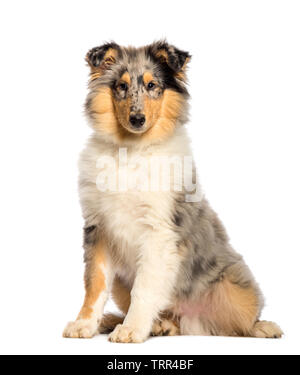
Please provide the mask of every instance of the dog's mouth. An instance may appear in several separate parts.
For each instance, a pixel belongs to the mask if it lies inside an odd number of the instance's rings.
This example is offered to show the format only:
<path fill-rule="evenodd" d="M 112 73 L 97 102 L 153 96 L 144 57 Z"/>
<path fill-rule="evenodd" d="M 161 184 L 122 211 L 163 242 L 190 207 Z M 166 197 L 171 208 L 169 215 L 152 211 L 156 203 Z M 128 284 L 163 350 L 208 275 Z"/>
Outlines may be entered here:
<path fill-rule="evenodd" d="M 137 128 L 134 127 L 130 124 L 128 124 L 127 130 L 132 133 L 137 134 L 141 134 L 147 131 L 148 129 L 147 125 L 146 124 L 141 127 Z"/>
<path fill-rule="evenodd" d="M 146 132 L 149 128 L 149 124 L 145 121 L 144 123 L 138 126 L 134 125 L 130 122 L 129 122 L 125 124 L 121 123 L 122 127 L 129 132 L 133 134 L 142 134 Z"/>

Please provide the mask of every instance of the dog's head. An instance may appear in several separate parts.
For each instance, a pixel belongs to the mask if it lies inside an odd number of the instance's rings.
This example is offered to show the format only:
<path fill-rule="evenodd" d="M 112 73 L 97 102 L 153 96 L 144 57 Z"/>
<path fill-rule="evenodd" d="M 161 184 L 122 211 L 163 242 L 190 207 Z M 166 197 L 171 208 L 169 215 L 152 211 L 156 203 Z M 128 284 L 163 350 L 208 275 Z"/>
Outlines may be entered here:
<path fill-rule="evenodd" d="M 190 57 L 189 53 L 180 50 L 164 41 L 160 41 L 141 48 L 125 48 L 113 43 L 108 43 L 92 49 L 87 53 L 86 58 L 91 70 L 90 91 L 86 103 L 86 112 L 95 130 L 104 137 L 108 137 L 119 144 L 123 140 L 143 140 L 148 142 L 162 140 L 172 134 L 177 124 L 185 118 L 185 112 L 188 95 L 186 87 L 186 67 Z"/>

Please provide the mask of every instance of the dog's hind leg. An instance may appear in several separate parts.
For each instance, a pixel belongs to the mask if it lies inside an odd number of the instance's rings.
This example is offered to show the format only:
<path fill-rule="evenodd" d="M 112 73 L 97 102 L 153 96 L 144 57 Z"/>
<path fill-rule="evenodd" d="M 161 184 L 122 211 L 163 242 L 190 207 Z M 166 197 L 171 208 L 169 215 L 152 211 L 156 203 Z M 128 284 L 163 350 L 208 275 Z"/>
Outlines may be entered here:
<path fill-rule="evenodd" d="M 260 314 L 261 306 L 259 291 L 256 285 L 251 283 L 246 286 L 242 286 L 232 280 L 229 276 L 215 285 L 211 299 L 213 312 L 212 316 L 211 323 L 216 329 L 218 335 L 241 336 L 256 337 L 273 338 L 277 338 L 281 337 L 283 333 L 276 323 L 258 320 Z"/>
<path fill-rule="evenodd" d="M 182 334 L 195 335 L 243 336 L 273 338 L 281 337 L 282 333 L 281 329 L 274 322 L 260 321 L 258 319 L 261 307 L 259 292 L 255 284 L 250 284 L 242 286 L 235 282 L 230 277 L 226 276 L 221 280 L 215 283 L 211 288 L 198 302 L 184 306 L 189 315 L 183 315 L 180 324 L 180 329 Z"/>

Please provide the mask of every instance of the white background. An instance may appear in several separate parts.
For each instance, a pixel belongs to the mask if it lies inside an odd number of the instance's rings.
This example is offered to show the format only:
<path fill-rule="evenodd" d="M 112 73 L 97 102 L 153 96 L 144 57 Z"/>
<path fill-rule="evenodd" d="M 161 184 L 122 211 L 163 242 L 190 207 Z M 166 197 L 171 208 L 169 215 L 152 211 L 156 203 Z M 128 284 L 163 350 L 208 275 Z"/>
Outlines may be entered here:
<path fill-rule="evenodd" d="M 0 187 L 1 251 L 0 265 L 1 317 L 0 352 L 15 354 L 119 354 L 123 353 L 164 354 L 251 354 L 300 353 L 299 336 L 299 250 L 299 205 L 300 48 L 300 5 L 298 1 L 255 0 L 247 1 L 179 1 L 175 0 L 129 1 L 14 1 L 1 2 L 0 11 L 0 83 L 1 97 L 0 122 L 1 128 L 0 143 L 1 183 Z M 266 296 L 266 305 L 262 318 L 279 322 L 286 335 L 280 340 L 210 337 L 171 337 L 153 338 L 143 344 L 110 344 L 105 336 L 98 336 L 90 340 L 63 339 L 61 335 L 66 322 L 76 317 L 83 299 L 82 222 L 77 193 L 77 158 L 90 132 L 83 115 L 83 104 L 87 91 L 88 70 L 83 59 L 88 49 L 113 39 L 119 44 L 141 46 L 164 36 L 180 48 L 187 50 L 193 55 L 189 72 L 191 99 L 191 120 L 188 126 L 203 187 L 209 200 L 227 227 L 233 246 L 242 254 L 253 271 Z"/>

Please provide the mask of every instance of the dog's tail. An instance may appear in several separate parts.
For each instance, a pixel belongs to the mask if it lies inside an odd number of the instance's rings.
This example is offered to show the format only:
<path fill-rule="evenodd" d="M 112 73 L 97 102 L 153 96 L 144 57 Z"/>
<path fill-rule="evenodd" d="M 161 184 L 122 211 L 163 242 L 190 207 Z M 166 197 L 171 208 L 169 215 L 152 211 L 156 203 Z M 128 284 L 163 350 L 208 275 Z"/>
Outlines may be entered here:
<path fill-rule="evenodd" d="M 123 323 L 125 316 L 109 313 L 103 315 L 99 328 L 99 333 L 106 334 L 112 332 L 117 325 Z"/>

